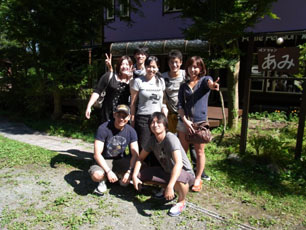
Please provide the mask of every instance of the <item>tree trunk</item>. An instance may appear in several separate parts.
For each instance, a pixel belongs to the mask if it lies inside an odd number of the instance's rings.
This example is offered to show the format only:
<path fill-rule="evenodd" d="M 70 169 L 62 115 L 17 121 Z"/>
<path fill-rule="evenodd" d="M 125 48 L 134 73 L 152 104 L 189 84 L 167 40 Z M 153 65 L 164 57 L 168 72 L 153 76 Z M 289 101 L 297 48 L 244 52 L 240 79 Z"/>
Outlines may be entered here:
<path fill-rule="evenodd" d="M 229 65 L 227 68 L 227 72 L 228 92 L 228 124 L 229 128 L 233 129 L 237 129 L 238 127 L 238 117 L 239 103 L 238 84 L 239 75 L 240 61 L 238 61 L 232 69 Z"/>
<path fill-rule="evenodd" d="M 52 116 L 52 119 L 59 119 L 61 117 L 62 113 L 61 99 L 61 95 L 60 90 L 56 88 L 55 90 L 54 88 L 53 94 L 53 98 L 54 108 Z"/>

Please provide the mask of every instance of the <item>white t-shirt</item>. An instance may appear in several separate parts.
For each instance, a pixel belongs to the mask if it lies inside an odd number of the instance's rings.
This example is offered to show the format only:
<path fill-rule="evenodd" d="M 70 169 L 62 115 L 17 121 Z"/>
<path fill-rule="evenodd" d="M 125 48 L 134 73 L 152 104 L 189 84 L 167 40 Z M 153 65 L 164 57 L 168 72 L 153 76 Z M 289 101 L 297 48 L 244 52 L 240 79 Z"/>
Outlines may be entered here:
<path fill-rule="evenodd" d="M 161 110 L 163 99 L 163 95 L 165 88 L 165 83 L 163 78 L 154 77 L 148 81 L 146 77 L 144 76 L 140 76 L 132 81 L 131 84 L 131 88 L 134 90 L 139 92 L 138 97 L 138 108 L 136 114 L 141 115 L 150 115 L 155 112 L 161 112 Z"/>

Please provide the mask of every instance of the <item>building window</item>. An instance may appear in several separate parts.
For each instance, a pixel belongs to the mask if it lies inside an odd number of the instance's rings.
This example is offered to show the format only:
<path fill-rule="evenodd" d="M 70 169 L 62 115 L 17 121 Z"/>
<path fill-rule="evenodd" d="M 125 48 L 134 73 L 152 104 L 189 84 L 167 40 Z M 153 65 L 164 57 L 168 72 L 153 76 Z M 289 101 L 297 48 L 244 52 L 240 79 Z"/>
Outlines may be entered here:
<path fill-rule="evenodd" d="M 121 18 L 125 18 L 130 17 L 130 0 L 125 0 L 121 2 L 119 8 L 120 12 L 120 16 Z"/>
<path fill-rule="evenodd" d="M 171 6 L 168 0 L 163 0 L 163 13 L 165 13 L 178 12 L 182 10 L 182 9 L 178 7 L 174 4 L 171 4 Z"/>
<path fill-rule="evenodd" d="M 112 0 L 111 7 L 106 9 L 106 19 L 109 20 L 114 20 L 115 16 L 115 0 Z"/>

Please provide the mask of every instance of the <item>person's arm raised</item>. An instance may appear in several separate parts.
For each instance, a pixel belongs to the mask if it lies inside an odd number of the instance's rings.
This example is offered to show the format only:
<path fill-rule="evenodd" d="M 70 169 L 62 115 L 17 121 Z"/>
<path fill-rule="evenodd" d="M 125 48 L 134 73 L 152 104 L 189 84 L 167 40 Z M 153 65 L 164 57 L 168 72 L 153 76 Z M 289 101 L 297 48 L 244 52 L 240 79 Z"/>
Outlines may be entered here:
<path fill-rule="evenodd" d="M 106 56 L 105 63 L 107 67 L 109 72 L 113 72 L 112 61 L 112 55 L 110 52 L 109 57 L 107 53 L 105 53 L 105 58 Z"/>

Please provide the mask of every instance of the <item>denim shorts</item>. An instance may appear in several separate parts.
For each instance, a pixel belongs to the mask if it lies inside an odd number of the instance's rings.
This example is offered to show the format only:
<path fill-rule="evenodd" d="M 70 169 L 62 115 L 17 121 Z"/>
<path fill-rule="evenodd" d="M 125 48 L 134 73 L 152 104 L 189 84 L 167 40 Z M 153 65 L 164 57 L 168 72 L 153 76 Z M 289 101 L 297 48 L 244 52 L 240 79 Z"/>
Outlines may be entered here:
<path fill-rule="evenodd" d="M 185 126 L 183 121 L 179 119 L 178 121 L 177 128 L 178 133 L 179 132 L 188 133 L 188 131 Z"/>

